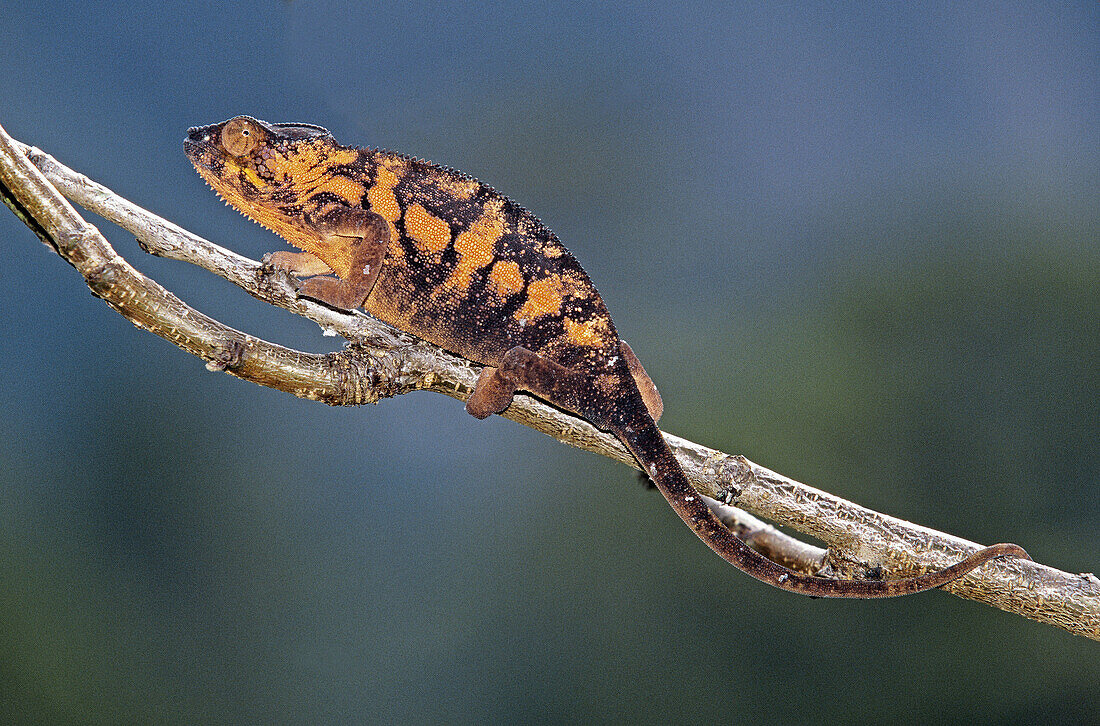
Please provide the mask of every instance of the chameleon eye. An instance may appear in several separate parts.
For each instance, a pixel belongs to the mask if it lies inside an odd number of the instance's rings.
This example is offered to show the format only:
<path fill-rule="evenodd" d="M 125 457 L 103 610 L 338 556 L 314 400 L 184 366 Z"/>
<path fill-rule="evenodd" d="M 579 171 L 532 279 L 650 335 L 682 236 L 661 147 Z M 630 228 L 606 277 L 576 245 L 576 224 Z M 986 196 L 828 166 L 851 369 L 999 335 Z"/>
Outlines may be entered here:
<path fill-rule="evenodd" d="M 221 132 L 221 140 L 223 148 L 230 154 L 236 157 L 241 157 L 249 153 L 257 144 L 259 140 L 259 130 L 254 123 L 247 119 L 237 118 L 226 123 Z"/>

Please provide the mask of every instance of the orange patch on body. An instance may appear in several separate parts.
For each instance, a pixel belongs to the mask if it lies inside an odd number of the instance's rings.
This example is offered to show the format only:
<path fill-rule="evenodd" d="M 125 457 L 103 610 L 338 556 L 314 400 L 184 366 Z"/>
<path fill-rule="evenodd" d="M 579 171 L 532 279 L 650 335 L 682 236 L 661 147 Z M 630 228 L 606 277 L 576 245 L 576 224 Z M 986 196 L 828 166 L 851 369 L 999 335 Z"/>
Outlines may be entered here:
<path fill-rule="evenodd" d="M 442 252 L 450 243 L 450 229 L 445 221 L 429 213 L 421 204 L 414 204 L 409 206 L 405 214 L 405 230 L 421 251 L 427 254 Z"/>
<path fill-rule="evenodd" d="M 605 319 L 594 318 L 582 323 L 575 321 L 569 317 L 563 320 L 566 339 L 574 345 L 598 347 L 606 340 L 608 328 Z"/>
<path fill-rule="evenodd" d="M 301 144 L 296 147 L 294 153 L 286 156 L 275 154 L 276 165 L 272 167 L 271 160 L 266 161 L 268 168 L 280 170 L 298 185 L 307 186 L 319 180 L 334 166 L 349 164 L 358 159 L 358 152 L 353 149 L 335 149 L 327 144 L 321 142 L 312 144 Z"/>
<path fill-rule="evenodd" d="M 270 159 L 264 164 L 270 169 L 275 170 L 302 192 L 307 192 L 321 179 L 327 168 L 322 158 L 322 147 L 310 144 L 301 144 L 295 148 L 294 152 L 288 155 L 276 152 L 273 158 L 274 166 Z"/>
<path fill-rule="evenodd" d="M 562 282 L 567 295 L 578 298 L 585 299 L 591 297 L 595 292 L 591 283 L 582 276 L 574 273 L 568 273 L 563 275 Z"/>
<path fill-rule="evenodd" d="M 394 193 L 394 188 L 399 181 L 398 173 L 391 169 L 384 163 L 379 163 L 376 168 L 374 184 L 366 191 L 368 204 L 371 210 L 386 219 L 389 227 L 389 255 L 395 261 L 403 257 L 403 249 L 395 224 L 401 218 L 401 209 Z"/>
<path fill-rule="evenodd" d="M 336 165 L 348 165 L 356 162 L 359 158 L 360 154 L 358 150 L 354 148 L 340 148 L 335 150 L 330 150 L 327 161 L 331 164 Z"/>
<path fill-rule="evenodd" d="M 438 188 L 449 195 L 461 200 L 467 200 L 472 197 L 479 185 L 476 181 L 469 179 L 456 178 L 441 174 L 435 180 Z"/>
<path fill-rule="evenodd" d="M 358 206 L 361 202 L 366 190 L 363 184 L 343 175 L 334 175 L 320 180 L 314 188 L 314 192 L 331 192 L 353 206 Z"/>
<path fill-rule="evenodd" d="M 502 300 L 523 290 L 524 280 L 519 265 L 512 261 L 498 261 L 492 267 L 489 274 L 489 281 L 493 286 L 496 293 Z"/>
<path fill-rule="evenodd" d="M 560 313 L 563 301 L 564 287 L 560 277 L 556 275 L 531 282 L 527 288 L 527 299 L 522 307 L 514 313 L 513 317 L 518 320 L 531 320 L 543 315 L 554 315 Z"/>
<path fill-rule="evenodd" d="M 379 163 L 377 167 L 375 183 L 367 191 L 367 198 L 371 209 L 389 222 L 391 240 L 397 240 L 398 236 L 395 223 L 401 216 L 401 210 L 393 190 L 399 180 L 397 174 L 386 166 Z"/>
<path fill-rule="evenodd" d="M 458 235 L 453 245 L 458 255 L 458 262 L 455 269 L 443 285 L 459 291 L 463 291 L 469 287 L 473 275 L 480 269 L 491 263 L 494 258 L 494 245 L 504 233 L 504 223 L 500 213 L 500 202 L 486 206 L 483 213 L 469 229 Z"/>

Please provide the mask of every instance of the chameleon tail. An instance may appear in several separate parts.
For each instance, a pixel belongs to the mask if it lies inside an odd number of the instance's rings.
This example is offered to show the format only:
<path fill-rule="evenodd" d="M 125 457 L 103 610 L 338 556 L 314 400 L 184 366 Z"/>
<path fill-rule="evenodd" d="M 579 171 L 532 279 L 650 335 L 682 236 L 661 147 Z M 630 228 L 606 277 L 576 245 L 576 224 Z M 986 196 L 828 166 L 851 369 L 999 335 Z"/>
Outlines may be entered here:
<path fill-rule="evenodd" d="M 830 579 L 799 574 L 772 561 L 748 546 L 719 521 L 702 498 L 692 487 L 656 424 L 646 413 L 639 397 L 636 405 L 624 405 L 620 410 L 623 423 L 615 427 L 616 433 L 641 464 L 674 510 L 704 543 L 736 568 L 757 579 L 780 589 L 813 597 L 850 598 L 883 598 L 911 594 L 939 587 L 959 578 L 990 560 L 1001 556 L 1013 556 L 1030 559 L 1025 551 L 1017 545 L 999 544 L 982 549 L 946 569 L 908 578 L 893 580 L 852 580 Z"/>

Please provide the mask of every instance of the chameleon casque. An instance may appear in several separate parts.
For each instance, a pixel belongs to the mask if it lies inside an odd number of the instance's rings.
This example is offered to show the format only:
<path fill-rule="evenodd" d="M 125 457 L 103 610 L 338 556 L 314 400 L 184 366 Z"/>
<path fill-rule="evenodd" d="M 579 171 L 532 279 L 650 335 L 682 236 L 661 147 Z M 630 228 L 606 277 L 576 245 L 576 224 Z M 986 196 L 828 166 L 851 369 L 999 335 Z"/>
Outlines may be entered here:
<path fill-rule="evenodd" d="M 998 544 L 979 551 L 947 569 L 900 580 L 841 580 L 802 575 L 776 564 L 740 541 L 718 520 L 690 484 L 655 423 L 663 408 L 658 391 L 629 347 L 619 337 L 599 293 L 572 254 L 527 210 L 479 181 L 454 170 L 385 150 L 340 146 L 323 127 L 305 124 L 272 124 L 241 115 L 220 124 L 191 128 L 183 145 L 190 160 L 207 183 L 234 208 L 306 252 L 275 252 L 264 258 L 269 266 L 306 278 L 298 293 L 340 309 L 362 308 L 378 319 L 485 366 L 465 409 L 479 419 L 506 409 L 516 392 L 528 392 L 617 436 L 627 446 L 682 520 L 714 551 L 745 573 L 784 590 L 819 597 L 887 597 L 917 592 L 945 584 L 998 556 L 1028 557 L 1017 545 Z"/>

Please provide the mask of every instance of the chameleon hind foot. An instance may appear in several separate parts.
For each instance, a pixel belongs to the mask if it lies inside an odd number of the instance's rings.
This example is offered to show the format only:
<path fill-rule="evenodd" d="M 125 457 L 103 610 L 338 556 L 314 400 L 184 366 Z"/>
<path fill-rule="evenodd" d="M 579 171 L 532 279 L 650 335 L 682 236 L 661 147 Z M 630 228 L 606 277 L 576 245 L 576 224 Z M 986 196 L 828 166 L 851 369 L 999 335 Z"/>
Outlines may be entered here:
<path fill-rule="evenodd" d="M 514 383 L 501 374 L 499 369 L 491 367 L 485 367 L 481 372 L 473 391 L 467 401 L 465 407 L 467 412 L 479 419 L 483 419 L 493 414 L 498 414 L 504 411 L 510 404 L 517 389 Z"/>
<path fill-rule="evenodd" d="M 488 367 L 482 370 L 474 390 L 467 402 L 466 411 L 480 419 L 495 413 L 500 413 L 510 404 L 516 391 L 526 391 L 542 398 L 566 404 L 572 400 L 582 378 L 575 372 L 526 348 L 518 346 L 506 352 L 502 358 L 499 367 Z"/>

